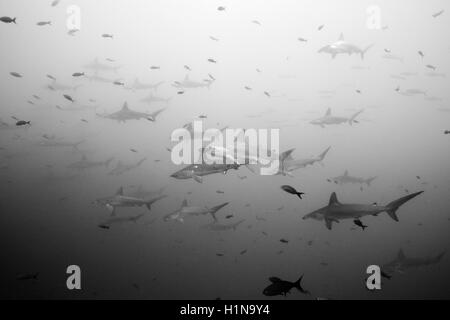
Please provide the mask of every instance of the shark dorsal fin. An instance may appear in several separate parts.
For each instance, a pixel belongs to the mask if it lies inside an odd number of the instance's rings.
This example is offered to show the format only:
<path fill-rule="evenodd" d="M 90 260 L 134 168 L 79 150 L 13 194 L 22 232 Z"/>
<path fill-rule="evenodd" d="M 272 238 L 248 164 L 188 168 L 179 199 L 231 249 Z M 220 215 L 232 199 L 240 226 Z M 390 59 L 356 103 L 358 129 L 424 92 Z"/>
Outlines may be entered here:
<path fill-rule="evenodd" d="M 330 116 L 331 114 L 331 108 L 328 108 L 326 112 L 325 116 Z"/>
<path fill-rule="evenodd" d="M 400 249 L 398 253 L 398 257 L 396 257 L 400 260 L 401 260 L 405 259 L 405 255 L 402 249 Z"/>
<path fill-rule="evenodd" d="M 343 33 L 341 33 L 338 40 L 340 41 L 344 41 L 344 37 Z"/>
<path fill-rule="evenodd" d="M 182 203 L 181 207 L 187 207 L 188 205 L 188 203 L 186 199 L 184 199 Z"/>
<path fill-rule="evenodd" d="M 118 195 L 122 196 L 123 194 L 123 187 L 121 186 L 116 193 L 116 195 Z"/>
<path fill-rule="evenodd" d="M 344 176 L 348 176 L 348 170 L 345 170 L 344 175 Z"/>
<path fill-rule="evenodd" d="M 270 276 L 269 281 L 273 283 L 281 282 L 282 280 L 280 278 L 276 277 L 271 277 Z"/>
<path fill-rule="evenodd" d="M 336 205 L 340 204 L 337 198 L 337 196 L 335 192 L 333 192 L 330 197 L 329 203 L 330 207 L 332 205 Z"/>
<path fill-rule="evenodd" d="M 125 102 L 122 108 L 122 110 L 129 110 L 128 105 L 128 104 L 129 103 Z"/>

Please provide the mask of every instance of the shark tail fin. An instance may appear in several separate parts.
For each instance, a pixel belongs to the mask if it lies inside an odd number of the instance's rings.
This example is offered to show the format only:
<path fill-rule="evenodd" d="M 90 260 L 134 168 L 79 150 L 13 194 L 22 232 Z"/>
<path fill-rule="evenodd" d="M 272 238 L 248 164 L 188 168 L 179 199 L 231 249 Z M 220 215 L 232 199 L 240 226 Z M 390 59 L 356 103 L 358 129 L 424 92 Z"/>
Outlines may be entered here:
<path fill-rule="evenodd" d="M 371 48 L 373 47 L 373 44 L 371 44 L 362 51 L 361 52 L 361 58 L 363 61 L 366 52 Z"/>
<path fill-rule="evenodd" d="M 370 186 L 373 181 L 378 177 L 375 176 L 370 178 L 369 178 L 365 181 L 368 187 L 369 186 Z"/>
<path fill-rule="evenodd" d="M 82 140 L 78 142 L 73 145 L 73 149 L 78 150 L 78 146 L 86 141 L 84 140 Z"/>
<path fill-rule="evenodd" d="M 137 162 L 136 166 L 138 166 L 143 165 L 141 164 L 147 160 L 148 159 L 144 158 L 142 159 L 141 160 Z"/>
<path fill-rule="evenodd" d="M 147 204 L 145 204 L 148 210 L 151 210 L 151 205 L 157 201 L 162 199 L 168 197 L 167 195 L 159 195 L 161 196 L 157 196 L 157 197 L 150 200 L 145 203 Z"/>
<path fill-rule="evenodd" d="M 399 199 L 393 201 L 386 206 L 387 208 L 386 212 L 387 212 L 392 219 L 398 222 L 399 220 L 396 214 L 396 212 L 399 208 L 402 205 L 413 198 L 423 193 L 425 191 L 421 191 L 406 196 Z"/>
<path fill-rule="evenodd" d="M 154 90 L 157 91 L 159 86 L 160 86 L 165 83 L 163 82 L 165 81 L 163 81 L 156 83 L 154 86 Z"/>
<path fill-rule="evenodd" d="M 359 115 L 365 110 L 363 109 L 359 111 L 354 114 L 349 120 L 349 124 L 352 125 L 358 115 Z"/>
<path fill-rule="evenodd" d="M 325 151 L 320 154 L 318 158 L 321 159 L 318 161 L 323 161 L 325 157 L 331 148 L 332 147 L 328 147 Z"/>
<path fill-rule="evenodd" d="M 298 290 L 304 294 L 310 294 L 309 291 L 305 290 L 301 285 L 301 282 L 303 278 L 303 274 L 295 283 L 294 281 L 294 287 Z"/>
<path fill-rule="evenodd" d="M 215 213 L 224 207 L 229 204 L 229 202 L 225 202 L 227 203 L 224 203 L 220 205 L 214 207 L 210 209 L 210 212 L 209 212 L 212 216 L 214 220 L 214 221 L 218 221 L 217 220 Z"/>
<path fill-rule="evenodd" d="M 109 158 L 109 159 L 105 161 L 104 165 L 106 166 L 104 167 L 109 167 L 110 163 L 115 159 L 113 158 Z"/>
<path fill-rule="evenodd" d="M 14 24 L 18 24 L 16 22 L 16 17 L 12 19 L 12 21 Z"/>

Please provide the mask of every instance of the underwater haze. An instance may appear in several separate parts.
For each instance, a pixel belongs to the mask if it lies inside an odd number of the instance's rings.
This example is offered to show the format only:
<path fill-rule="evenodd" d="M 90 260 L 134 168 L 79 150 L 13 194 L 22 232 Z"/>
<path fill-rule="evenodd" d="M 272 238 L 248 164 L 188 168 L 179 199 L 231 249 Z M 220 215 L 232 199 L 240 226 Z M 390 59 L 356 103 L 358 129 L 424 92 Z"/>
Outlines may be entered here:
<path fill-rule="evenodd" d="M 0 100 L 0 298 L 10 299 L 449 299 L 450 193 L 450 4 L 444 0 L 243 1 L 233 0 L 0 0 Z M 187 127 L 194 121 L 202 121 L 205 128 L 279 129 L 279 170 L 273 175 L 260 175 L 253 165 L 238 162 L 213 168 L 202 163 L 194 167 L 175 164 L 171 134 L 177 129 Z M 371 265 L 381 266 L 381 290 L 368 290 L 366 268 Z M 81 268 L 81 290 L 69 290 L 66 285 L 68 265 Z M 294 282 L 303 275 L 300 287 Z"/>

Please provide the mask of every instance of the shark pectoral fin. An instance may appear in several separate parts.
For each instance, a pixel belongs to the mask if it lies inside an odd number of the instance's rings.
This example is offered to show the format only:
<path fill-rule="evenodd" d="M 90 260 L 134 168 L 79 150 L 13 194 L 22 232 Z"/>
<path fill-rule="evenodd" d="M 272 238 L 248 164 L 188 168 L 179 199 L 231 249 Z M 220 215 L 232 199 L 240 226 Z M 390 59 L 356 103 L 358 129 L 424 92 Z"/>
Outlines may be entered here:
<path fill-rule="evenodd" d="M 147 203 L 146 206 L 149 211 L 151 210 L 151 203 Z"/>
<path fill-rule="evenodd" d="M 326 218 L 325 219 L 325 224 L 328 230 L 332 230 L 332 224 L 333 220 Z"/>
<path fill-rule="evenodd" d="M 109 204 L 107 204 L 106 207 L 110 212 L 113 217 L 115 214 L 115 207 Z"/>
<path fill-rule="evenodd" d="M 194 174 L 193 176 L 192 174 L 192 177 L 196 182 L 200 183 L 204 182 L 203 181 L 202 177 L 199 176 Z"/>

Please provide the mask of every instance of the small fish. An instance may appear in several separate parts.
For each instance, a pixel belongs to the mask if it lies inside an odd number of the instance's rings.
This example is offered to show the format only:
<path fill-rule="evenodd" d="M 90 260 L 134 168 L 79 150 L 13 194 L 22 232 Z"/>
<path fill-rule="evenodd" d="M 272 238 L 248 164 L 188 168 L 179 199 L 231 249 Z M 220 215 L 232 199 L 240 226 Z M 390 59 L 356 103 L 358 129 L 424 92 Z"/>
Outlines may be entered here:
<path fill-rule="evenodd" d="M 209 36 L 210 39 L 214 41 L 219 41 L 219 39 L 215 37 L 211 36 Z"/>
<path fill-rule="evenodd" d="M 444 134 L 447 134 L 445 135 L 450 134 L 450 130 L 446 130 L 445 132 L 444 130 Z"/>
<path fill-rule="evenodd" d="M 216 253 L 216 256 L 222 257 L 225 255 L 221 253 Z"/>
<path fill-rule="evenodd" d="M 219 11 L 225 11 L 226 9 L 226 7 L 220 6 L 216 9 Z"/>
<path fill-rule="evenodd" d="M 37 280 L 39 275 L 39 273 L 31 273 L 29 274 L 21 274 L 16 277 L 16 280 Z"/>
<path fill-rule="evenodd" d="M 58 5 L 60 1 L 61 0 L 54 0 L 51 4 L 52 7 L 54 7 Z"/>
<path fill-rule="evenodd" d="M 17 78 L 21 78 L 24 77 L 20 74 L 16 72 L 10 72 L 10 75 L 15 77 Z"/>
<path fill-rule="evenodd" d="M 151 66 L 150 69 L 153 70 L 158 70 L 161 68 L 158 66 Z"/>
<path fill-rule="evenodd" d="M 281 238 L 283 239 L 278 240 L 282 243 L 286 243 L 285 244 L 289 243 L 289 241 L 285 239 Z"/>
<path fill-rule="evenodd" d="M 255 20 L 251 21 L 253 24 L 256 24 L 261 26 L 261 23 L 259 21 Z"/>
<path fill-rule="evenodd" d="M 81 30 L 77 29 L 70 29 L 67 33 L 68 35 L 72 36 L 76 35 L 74 34 L 78 32 Z"/>
<path fill-rule="evenodd" d="M 224 218 L 226 219 L 230 219 L 234 217 L 234 215 L 232 214 L 228 215 Z"/>
<path fill-rule="evenodd" d="M 280 206 L 282 207 L 277 208 L 277 211 L 280 211 L 284 209 L 284 206 Z"/>
<path fill-rule="evenodd" d="M 418 51 L 418 53 L 423 59 L 424 57 L 424 53 L 422 51 Z"/>
<path fill-rule="evenodd" d="M 244 88 L 249 91 L 253 90 L 252 89 L 251 87 L 245 86 Z"/>
<path fill-rule="evenodd" d="M 109 62 L 115 62 L 115 60 L 110 58 L 106 58 L 105 60 Z"/>
<path fill-rule="evenodd" d="M 123 82 L 119 81 L 114 81 L 113 83 L 114 85 L 123 86 L 125 85 Z"/>
<path fill-rule="evenodd" d="M 356 219 L 352 222 L 354 222 L 354 224 L 362 228 L 362 230 L 366 230 L 364 229 L 368 227 L 369 226 L 364 225 L 361 220 L 357 219 Z"/>
<path fill-rule="evenodd" d="M 420 176 L 416 176 L 416 177 L 419 181 L 421 178 Z"/>
<path fill-rule="evenodd" d="M 66 100 L 73 102 L 71 103 L 75 102 L 71 96 L 66 94 L 63 95 L 65 99 L 68 99 Z"/>
<path fill-rule="evenodd" d="M 442 10 L 438 12 L 433 14 L 432 16 L 433 18 L 437 18 L 438 17 L 444 13 L 444 10 Z"/>
<path fill-rule="evenodd" d="M 247 249 L 243 250 L 240 252 L 240 255 L 242 255 L 246 253 L 247 251 Z"/>
<path fill-rule="evenodd" d="M 217 63 L 217 61 L 211 58 L 209 58 L 208 61 L 209 62 L 213 63 Z"/>
<path fill-rule="evenodd" d="M 51 25 L 51 21 L 42 21 L 40 22 L 39 22 L 35 25 L 42 26 Z"/>
<path fill-rule="evenodd" d="M 83 72 L 75 72 L 77 73 L 73 73 L 72 76 L 75 77 L 80 77 L 85 75 L 85 73 Z"/>
<path fill-rule="evenodd" d="M 214 81 L 216 80 L 215 77 L 214 77 L 210 74 L 208 74 L 209 78 Z"/>
<path fill-rule="evenodd" d="M 434 71 L 436 70 L 436 67 L 432 65 L 428 65 L 430 64 L 426 65 L 426 67 Z"/>
<path fill-rule="evenodd" d="M 192 71 L 190 67 L 188 65 L 184 65 L 184 68 L 187 70 Z"/>
<path fill-rule="evenodd" d="M 135 149 L 129 149 L 130 151 L 134 153 L 138 153 L 139 152 Z"/>
<path fill-rule="evenodd" d="M 216 193 L 220 194 L 224 194 L 226 192 L 219 190 L 217 190 Z"/>
<path fill-rule="evenodd" d="M 387 53 L 391 53 L 391 50 L 390 49 L 386 49 L 385 47 L 384 51 Z"/>
<path fill-rule="evenodd" d="M 105 38 L 109 38 L 113 39 L 113 35 L 111 34 L 102 34 L 102 37 Z"/>
<path fill-rule="evenodd" d="M 20 120 L 16 122 L 16 126 L 20 126 L 31 125 L 31 121 Z"/>
<path fill-rule="evenodd" d="M 198 117 L 201 119 L 207 119 L 207 115 L 199 115 Z"/>
<path fill-rule="evenodd" d="M 38 96 L 36 95 L 33 95 L 33 99 L 34 98 L 38 100 L 42 99 Z"/>
<path fill-rule="evenodd" d="M 359 94 L 361 94 L 361 90 L 358 89 L 355 91 Z"/>
<path fill-rule="evenodd" d="M 264 91 L 264 93 L 266 96 L 270 98 L 271 97 L 270 94 L 266 91 Z"/>
<path fill-rule="evenodd" d="M 54 81 L 56 81 L 56 78 L 54 76 L 47 74 L 46 77 Z"/>
<path fill-rule="evenodd" d="M 88 123 L 88 120 L 84 119 L 81 119 L 82 122 Z"/>
<path fill-rule="evenodd" d="M 184 94 L 186 92 L 182 91 L 178 91 L 177 94 L 180 95 Z"/>
<path fill-rule="evenodd" d="M 321 31 L 324 27 L 326 25 L 321 25 L 318 27 L 318 31 Z"/>
<path fill-rule="evenodd" d="M 300 37 L 299 36 L 298 41 L 303 42 L 307 42 L 308 40 L 304 38 Z"/>
<path fill-rule="evenodd" d="M 296 195 L 301 199 L 302 199 L 302 195 L 304 195 L 304 193 L 303 192 L 299 192 L 295 189 L 292 187 L 288 185 L 285 185 L 281 186 L 281 189 L 288 193 L 295 195 Z"/>
<path fill-rule="evenodd" d="M 247 179 L 247 176 L 239 176 L 238 174 L 238 178 L 241 180 Z"/>
<path fill-rule="evenodd" d="M 1 17 L 0 20 L 1 21 L 5 23 L 12 23 L 16 24 L 16 18 L 12 18 L 8 17 L 4 16 L 6 17 Z"/>

